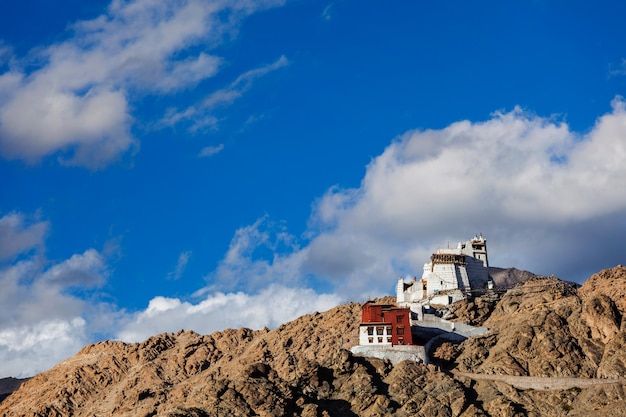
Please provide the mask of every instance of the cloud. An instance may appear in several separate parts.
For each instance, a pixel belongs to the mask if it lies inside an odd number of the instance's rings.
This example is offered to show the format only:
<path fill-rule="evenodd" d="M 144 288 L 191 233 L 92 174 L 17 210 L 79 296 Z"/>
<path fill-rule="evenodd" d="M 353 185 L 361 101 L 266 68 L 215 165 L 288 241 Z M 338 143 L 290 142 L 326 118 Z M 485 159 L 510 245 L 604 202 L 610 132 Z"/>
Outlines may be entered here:
<path fill-rule="evenodd" d="M 223 144 L 221 144 L 214 146 L 210 146 L 204 147 L 201 151 L 198 156 L 201 157 L 209 157 L 217 154 L 223 150 L 224 146 Z"/>
<path fill-rule="evenodd" d="M 210 113 L 219 107 L 228 106 L 241 97 L 245 92 L 249 90 L 255 80 L 288 64 L 286 57 L 282 56 L 277 60 L 270 64 L 248 71 L 241 75 L 227 87 L 213 92 L 201 102 L 195 105 L 187 107 L 185 110 L 179 110 L 174 108 L 170 108 L 160 122 L 161 126 L 173 126 L 185 122 L 189 124 L 189 130 L 193 132 L 209 128 L 213 128 L 217 127 L 218 119 Z"/>
<path fill-rule="evenodd" d="M 40 221 L 33 224 L 28 224 L 27 217 L 20 213 L 13 212 L 5 215 L 0 220 L 0 262 L 9 259 L 42 245 L 44 239 L 49 227 L 48 222 Z"/>
<path fill-rule="evenodd" d="M 288 234 L 282 225 L 271 223 L 267 217 L 237 231 L 223 260 L 208 278 L 210 291 L 216 288 L 259 288 L 273 282 L 291 286 L 294 282 L 304 282 L 317 288 L 328 288 L 344 299 L 356 300 L 393 292 L 397 275 L 421 276 L 423 265 L 435 249 L 467 239 L 482 231 L 489 241 L 490 261 L 493 266 L 514 267 L 581 282 L 594 272 L 623 263 L 622 238 L 626 230 L 626 130 L 626 112 L 623 98 L 615 97 L 611 111 L 599 118 L 589 132 L 582 134 L 571 131 L 566 123 L 554 118 L 544 118 L 518 108 L 508 112 L 497 112 L 482 122 L 460 121 L 441 129 L 410 131 L 395 140 L 369 164 L 359 187 L 348 189 L 334 187 L 315 202 L 307 230 L 300 239 Z"/>
<path fill-rule="evenodd" d="M 249 71 L 241 75 L 227 87 L 223 89 L 214 92 L 205 99 L 202 106 L 209 109 L 219 106 L 230 104 L 250 88 L 255 80 L 269 73 L 288 65 L 288 61 L 285 56 L 281 56 L 279 59 L 272 63 Z"/>
<path fill-rule="evenodd" d="M 1 39 L 0 42 L 0 68 L 7 63 L 12 55 L 12 48 L 4 43 Z"/>
<path fill-rule="evenodd" d="M 20 377 L 31 376 L 74 354 L 89 341 L 89 330 L 83 316 L 91 307 L 84 301 L 67 293 L 68 288 L 61 284 L 68 281 L 73 286 L 78 285 L 76 277 L 81 275 L 76 269 L 69 271 L 67 276 L 57 275 L 50 283 L 50 277 L 42 268 L 40 263 L 33 260 L 19 262 L 15 265 L 0 270 L 0 306 L 0 361 L 4 364 L 0 372 L 0 377 Z M 53 267 L 47 271 L 53 276 L 65 267 L 57 268 Z"/>
<path fill-rule="evenodd" d="M 46 261 L 38 257 L 20 261 L 13 265 L 7 266 L 0 270 L 0 286 L 3 290 L 0 294 L 0 304 L 4 307 L 0 312 L 0 328 L 9 325 L 20 325 L 31 324 L 36 321 L 47 320 L 55 318 L 63 319 L 72 318 L 82 315 L 84 304 L 83 300 L 71 295 L 69 291 L 73 288 L 87 289 L 102 284 L 108 276 L 109 272 L 101 255 L 94 249 L 89 249 L 81 254 L 76 254 L 66 260 L 46 268 Z"/>
<path fill-rule="evenodd" d="M 68 259 L 50 268 L 40 278 L 49 284 L 66 288 L 78 286 L 83 287 L 90 287 L 102 284 L 109 274 L 102 255 L 94 249 L 90 249 L 81 254 L 74 254 Z"/>
<path fill-rule="evenodd" d="M 305 286 L 306 281 L 302 279 L 301 267 L 305 253 L 299 250 L 295 237 L 288 233 L 283 223 L 271 221 L 268 216 L 264 216 L 251 225 L 243 227 L 237 230 L 224 257 L 213 272 L 206 277 L 209 284 L 206 288 L 199 290 L 195 295 L 200 295 L 207 292 L 220 291 L 245 290 L 249 292 L 258 291 L 272 283 L 290 286 Z"/>
<path fill-rule="evenodd" d="M 165 331 L 177 331 L 182 328 L 208 333 L 228 327 L 247 327 L 254 328 L 273 327 L 315 310 L 322 311 L 333 307 L 343 300 L 333 293 L 320 293 L 308 287 L 292 273 L 294 244 L 292 238 L 280 223 L 272 223 L 265 216 L 250 226 L 242 228 L 233 239 L 218 272 L 214 274 L 214 283 L 191 296 L 191 301 L 163 296 L 154 297 L 145 310 L 132 313 L 100 300 L 99 288 L 105 284 L 111 272 L 105 253 L 115 254 L 117 249 L 100 251 L 91 248 L 52 264 L 39 253 L 27 256 L 32 247 L 43 246 L 47 222 L 29 224 L 24 220 L 29 216 L 16 212 L 5 216 L 0 223 L 9 232 L 8 236 L 32 235 L 19 246 L 22 252 L 12 247 L 11 254 L 23 255 L 0 269 L 0 362 L 7 364 L 0 371 L 0 377 L 26 377 L 45 370 L 74 354 L 86 344 L 105 338 L 117 338 L 127 341 L 138 341 Z M 191 250 L 179 254 L 176 268 L 167 276 L 172 279 L 180 279 L 191 257 Z M 253 258 L 260 252 L 277 254 L 273 262 L 260 261 Z M 280 256 L 281 251 L 287 254 L 284 258 Z M 222 314 L 227 308 L 229 315 Z"/>
<path fill-rule="evenodd" d="M 411 131 L 396 140 L 368 165 L 365 177 L 357 189 L 332 189 L 318 201 L 310 223 L 317 231 L 309 244 L 305 264 L 312 272 L 328 277 L 345 291 L 366 289 L 362 282 L 382 288 L 395 275 L 406 271 L 419 275 L 423 263 L 435 248 L 466 239 L 482 230 L 490 241 L 492 264 L 526 268 L 538 273 L 559 275 L 563 278 L 580 280 L 586 278 L 584 274 L 617 264 L 620 259 L 611 248 L 620 246 L 621 237 L 626 230 L 626 164 L 626 114 L 624 101 L 618 96 L 612 103 L 612 111 L 599 118 L 590 132 L 583 134 L 572 133 L 565 122 L 537 116 L 517 108 L 508 113 L 498 112 L 485 122 L 460 121 L 440 130 Z M 580 270 L 582 258 L 588 267 Z"/>
<path fill-rule="evenodd" d="M 80 350 L 88 340 L 85 336 L 85 321 L 78 317 L 70 320 L 49 320 L 38 322 L 32 325 L 8 328 L 0 328 L 0 361 L 3 365 L 1 377 L 5 376 L 22 377 L 29 377 L 48 368 Z"/>
<path fill-rule="evenodd" d="M 48 222 L 38 222 L 24 227 L 26 215 L 15 212 L 0 218 L 3 238 L 17 242 L 8 246 L 11 263 L 0 264 L 0 335 L 0 362 L 3 366 L 0 372 L 0 377 L 13 376 L 19 377 L 30 376 L 49 367 L 73 354 L 89 341 L 92 334 L 102 330 L 101 324 L 93 318 L 97 312 L 106 312 L 114 318 L 116 313 L 102 303 L 86 301 L 73 293 L 78 289 L 84 297 L 91 290 L 103 284 L 110 274 L 105 259 L 96 249 L 90 249 L 55 264 L 50 264 L 41 253 L 30 254 L 31 248 L 43 246 Z M 3 243 L 2 248 L 5 253 L 7 246 Z"/>
<path fill-rule="evenodd" d="M 617 68 L 613 68 L 613 65 L 609 66 L 609 75 L 612 76 L 619 76 L 626 75 L 626 58 L 622 58 L 621 62 L 617 66 Z"/>
<path fill-rule="evenodd" d="M 332 19 L 333 15 L 333 3 L 329 4 L 323 9 L 322 16 L 322 18 L 327 21 L 329 21 Z"/>
<path fill-rule="evenodd" d="M 181 278 L 185 270 L 191 256 L 192 252 L 191 251 L 187 251 L 181 253 L 178 258 L 177 264 L 175 270 L 168 274 L 168 279 L 177 280 Z"/>
<path fill-rule="evenodd" d="M 141 341 L 152 335 L 165 331 L 174 332 L 183 328 L 206 334 L 219 330 L 244 327 L 256 329 L 260 329 L 266 326 L 271 328 L 310 312 L 327 310 L 339 304 L 342 300 L 334 294 L 318 294 L 309 288 L 290 288 L 279 285 L 271 285 L 256 294 L 240 292 L 211 294 L 196 304 L 183 301 L 177 298 L 157 297 L 153 298 L 146 309 L 136 314 L 117 335 L 120 339 L 126 341 Z"/>
<path fill-rule="evenodd" d="M 177 331 L 182 328 L 208 333 L 228 327 L 247 327 L 256 329 L 275 326 L 316 310 L 321 311 L 334 307 L 343 300 L 333 293 L 321 293 L 310 288 L 294 274 L 293 238 L 280 223 L 272 223 L 265 216 L 253 224 L 238 231 L 214 277 L 214 283 L 191 296 L 191 301 L 163 296 L 154 297 L 145 310 L 132 313 L 121 310 L 114 305 L 100 301 L 101 295 L 97 292 L 111 274 L 105 253 L 115 254 L 117 249 L 100 251 L 90 248 L 51 265 L 41 254 L 26 256 L 33 246 L 43 246 L 44 233 L 48 226 L 45 221 L 25 226 L 26 215 L 16 212 L 4 217 L 2 222 L 13 235 L 32 234 L 34 238 L 22 239 L 29 243 L 20 245 L 22 252 L 11 250 L 24 256 L 0 268 L 0 362 L 6 364 L 0 371 L 0 377 L 26 377 L 45 370 L 74 354 L 86 344 L 105 338 L 117 338 L 127 341 L 138 341 L 165 331 Z M 191 250 L 180 253 L 175 270 L 168 275 L 176 280 L 181 277 L 191 257 Z M 253 259 L 260 252 L 277 253 L 273 263 Z M 230 314 L 223 314 L 227 308 Z"/>
<path fill-rule="evenodd" d="M 149 94 L 172 94 L 195 85 L 218 72 L 224 59 L 208 52 L 232 35 L 241 20 L 257 10 L 278 5 L 281 1 L 246 2 L 232 1 L 204 1 L 196 0 L 155 2 L 147 0 L 122 1 L 114 0 L 104 14 L 92 20 L 78 22 L 72 26 L 73 32 L 63 41 L 33 50 L 28 59 L 12 58 L 10 68 L 0 75 L 0 152 L 7 158 L 35 162 L 43 157 L 60 152 L 62 164 L 100 168 L 132 149 L 137 149 L 138 143 L 132 133 L 133 120 L 131 101 Z M 233 97 L 245 90 L 244 81 L 217 92 L 218 96 L 229 92 Z M 6 46 L 0 45 L 0 65 L 12 51 Z M 233 100 L 222 96 L 221 101 Z"/>

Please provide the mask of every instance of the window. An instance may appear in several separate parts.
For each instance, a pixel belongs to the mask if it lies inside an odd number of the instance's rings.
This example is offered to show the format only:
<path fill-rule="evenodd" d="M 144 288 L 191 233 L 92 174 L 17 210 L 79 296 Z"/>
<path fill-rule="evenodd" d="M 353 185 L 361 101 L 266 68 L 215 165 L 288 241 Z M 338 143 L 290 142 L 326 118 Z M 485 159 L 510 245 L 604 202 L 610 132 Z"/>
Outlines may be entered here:
<path fill-rule="evenodd" d="M 396 323 L 402 323 L 404 319 L 404 315 L 397 315 L 396 318 Z"/>
<path fill-rule="evenodd" d="M 378 343 L 382 343 L 383 342 L 383 338 L 382 337 L 378 337 Z"/>
<path fill-rule="evenodd" d="M 399 337 L 398 340 L 398 344 L 403 345 L 404 343 L 404 341 L 403 337 Z"/>
<path fill-rule="evenodd" d="M 400 335 L 404 335 L 404 326 L 398 326 L 397 330 L 397 334 Z"/>
<path fill-rule="evenodd" d="M 370 327 L 367 327 L 367 331 L 368 335 L 373 335 L 374 328 L 372 326 L 368 326 Z"/>
<path fill-rule="evenodd" d="M 382 326 L 380 327 L 376 327 L 376 334 L 379 335 L 383 335 L 383 328 Z"/>
<path fill-rule="evenodd" d="M 392 343 L 392 337 L 387 337 L 387 343 Z"/>
<path fill-rule="evenodd" d="M 393 327 L 390 326 L 386 327 L 386 333 L 387 335 L 391 335 L 392 333 L 392 328 Z"/>
<path fill-rule="evenodd" d="M 371 343 L 369 344 L 373 343 L 373 337 L 369 337 L 368 339 L 368 343 Z"/>

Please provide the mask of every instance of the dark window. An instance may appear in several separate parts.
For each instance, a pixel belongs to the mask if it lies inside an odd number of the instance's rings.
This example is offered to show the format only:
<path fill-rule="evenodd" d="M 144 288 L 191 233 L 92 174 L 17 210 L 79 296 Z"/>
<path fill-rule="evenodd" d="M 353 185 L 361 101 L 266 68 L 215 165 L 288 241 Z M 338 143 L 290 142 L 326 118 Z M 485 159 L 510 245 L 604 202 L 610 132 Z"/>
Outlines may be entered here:
<path fill-rule="evenodd" d="M 397 329 L 397 334 L 399 335 L 403 335 L 404 333 L 404 328 L 403 326 L 399 326 Z"/>
<path fill-rule="evenodd" d="M 388 343 L 392 343 L 392 337 L 387 337 L 387 341 Z"/>
<path fill-rule="evenodd" d="M 371 326 L 370 325 L 367 329 L 368 336 L 369 335 L 373 335 L 374 328 Z"/>
<path fill-rule="evenodd" d="M 396 318 L 396 322 L 398 323 L 402 323 L 404 319 L 404 315 L 397 315 Z"/>
<path fill-rule="evenodd" d="M 382 337 L 378 337 L 378 343 L 382 343 L 383 342 L 383 338 Z"/>
<path fill-rule="evenodd" d="M 376 334 L 379 335 L 383 335 L 383 327 L 376 327 Z"/>
<path fill-rule="evenodd" d="M 368 339 L 368 343 L 373 343 L 373 337 L 369 337 Z"/>

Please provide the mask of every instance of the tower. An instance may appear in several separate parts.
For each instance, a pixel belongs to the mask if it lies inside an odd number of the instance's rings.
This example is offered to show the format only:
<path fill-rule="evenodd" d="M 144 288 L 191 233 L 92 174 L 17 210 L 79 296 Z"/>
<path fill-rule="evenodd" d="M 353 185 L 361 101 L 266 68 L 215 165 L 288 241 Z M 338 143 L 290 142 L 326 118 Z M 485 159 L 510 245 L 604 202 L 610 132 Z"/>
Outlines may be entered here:
<path fill-rule="evenodd" d="M 488 268 L 489 266 L 488 262 L 487 249 L 487 242 L 484 238 L 481 233 L 479 237 L 475 235 L 473 239 L 470 240 L 471 248 L 473 257 L 482 261 L 484 267 Z"/>

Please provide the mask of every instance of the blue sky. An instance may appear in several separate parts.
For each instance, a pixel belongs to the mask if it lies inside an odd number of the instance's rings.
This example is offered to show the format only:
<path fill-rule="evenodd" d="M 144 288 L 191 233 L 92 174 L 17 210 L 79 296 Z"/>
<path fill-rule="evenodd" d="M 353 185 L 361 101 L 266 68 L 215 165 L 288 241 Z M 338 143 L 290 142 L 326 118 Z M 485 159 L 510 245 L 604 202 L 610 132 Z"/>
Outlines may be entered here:
<path fill-rule="evenodd" d="M 305 313 L 393 292 L 397 276 L 421 276 L 421 267 L 435 248 L 483 233 L 488 240 L 490 263 L 582 282 L 592 273 L 624 262 L 623 238 L 626 227 L 626 34 L 622 27 L 626 6 L 618 1 L 441 2 L 305 1 L 128 1 L 27 0 L 4 6 L 0 18 L 0 350 L 0 377 L 32 375 L 75 353 L 86 343 L 110 338 L 136 342 L 156 333 L 184 328 L 206 333 L 228 327 L 272 327 Z"/>

